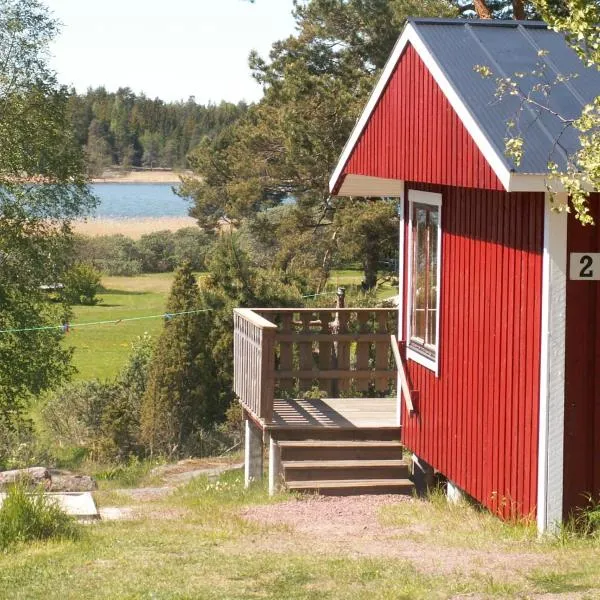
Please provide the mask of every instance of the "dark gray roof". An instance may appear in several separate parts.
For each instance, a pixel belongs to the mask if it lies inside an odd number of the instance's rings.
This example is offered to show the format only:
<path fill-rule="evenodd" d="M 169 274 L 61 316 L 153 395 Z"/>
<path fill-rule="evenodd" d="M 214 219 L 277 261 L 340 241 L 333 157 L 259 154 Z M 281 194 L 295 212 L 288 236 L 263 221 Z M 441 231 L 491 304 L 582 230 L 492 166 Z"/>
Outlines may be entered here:
<path fill-rule="evenodd" d="M 458 20 L 415 18 L 410 21 L 456 91 L 509 169 L 522 173 L 546 173 L 549 160 L 557 163 L 562 170 L 566 165 L 566 156 L 578 148 L 579 144 L 576 133 L 565 125 L 558 116 L 527 104 L 520 110 L 521 102 L 517 96 L 507 96 L 500 100 L 495 97 L 497 77 L 512 77 L 526 94 L 536 84 L 554 82 L 559 74 L 570 79 L 566 82 L 553 86 L 548 99 L 539 93 L 531 97 L 565 119 L 578 118 L 583 106 L 600 94 L 600 72 L 593 68 L 587 68 L 565 41 L 564 36 L 548 29 L 544 23 L 534 21 Z M 506 125 L 511 120 L 516 121 L 518 130 L 524 139 L 524 156 L 518 168 L 505 154 L 505 137 L 515 137 Z M 478 65 L 488 66 L 495 75 L 491 78 L 484 78 L 473 69 Z M 531 76 L 532 72 L 541 70 L 545 73 L 540 77 Z M 514 78 L 514 73 L 526 73 L 523 79 Z M 537 53 L 543 49 L 549 53 L 543 57 Z"/>

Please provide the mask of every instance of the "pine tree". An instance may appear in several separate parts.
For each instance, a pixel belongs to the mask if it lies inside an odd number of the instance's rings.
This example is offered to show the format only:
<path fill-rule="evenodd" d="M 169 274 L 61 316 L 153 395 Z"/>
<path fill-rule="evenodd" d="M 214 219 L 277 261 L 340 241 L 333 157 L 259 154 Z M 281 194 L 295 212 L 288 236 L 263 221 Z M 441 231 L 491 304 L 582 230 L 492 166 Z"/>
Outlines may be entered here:
<path fill-rule="evenodd" d="M 186 443 L 194 432 L 215 422 L 220 415 L 218 386 L 214 376 L 215 370 L 207 342 L 207 333 L 210 327 L 210 318 L 208 314 L 191 312 L 199 309 L 200 302 L 198 285 L 189 264 L 185 264 L 177 270 L 167 305 L 167 316 L 150 369 L 148 383 L 141 410 L 141 441 L 151 454 L 175 454 L 184 452 Z"/>

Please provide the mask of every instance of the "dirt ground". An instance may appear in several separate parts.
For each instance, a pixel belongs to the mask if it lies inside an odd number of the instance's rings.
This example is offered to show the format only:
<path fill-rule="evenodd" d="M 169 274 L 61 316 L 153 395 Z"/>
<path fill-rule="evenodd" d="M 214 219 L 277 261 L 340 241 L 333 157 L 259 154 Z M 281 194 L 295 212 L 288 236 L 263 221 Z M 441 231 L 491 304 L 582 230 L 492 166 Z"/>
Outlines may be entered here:
<path fill-rule="evenodd" d="M 254 550 L 278 552 L 305 550 L 312 553 L 333 554 L 359 558 L 390 558 L 410 561 L 422 572 L 439 575 L 461 572 L 467 574 L 489 574 L 498 577 L 526 576 L 526 570 L 550 566 L 547 554 L 512 552 L 504 548 L 474 549 L 432 545 L 432 531 L 427 523 L 409 520 L 401 525 L 388 525 L 381 517 L 382 511 L 399 503 L 423 502 L 416 498 L 394 495 L 360 495 L 345 497 L 308 496 L 277 503 L 244 507 L 239 514 L 248 521 L 268 526 L 267 530 L 252 541 Z M 106 520 L 143 518 L 176 519 L 183 515 L 184 509 L 166 508 L 155 503 L 189 480 L 200 475 L 217 476 L 226 470 L 241 468 L 242 464 L 225 464 L 221 461 L 187 461 L 159 467 L 155 471 L 162 481 L 154 487 L 115 490 L 120 494 L 131 499 L 131 504 L 117 507 L 104 507 L 100 510 L 102 518 Z"/>

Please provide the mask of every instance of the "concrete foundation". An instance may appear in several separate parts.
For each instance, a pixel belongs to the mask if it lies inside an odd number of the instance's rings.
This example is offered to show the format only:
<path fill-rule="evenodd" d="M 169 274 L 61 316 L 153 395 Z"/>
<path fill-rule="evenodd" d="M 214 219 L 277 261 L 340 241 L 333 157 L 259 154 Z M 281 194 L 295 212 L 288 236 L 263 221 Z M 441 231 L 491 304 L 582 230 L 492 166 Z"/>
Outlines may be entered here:
<path fill-rule="evenodd" d="M 466 498 L 465 493 L 452 482 L 449 479 L 447 482 L 447 487 L 446 494 L 448 502 L 452 504 L 457 504 L 463 502 Z"/>
<path fill-rule="evenodd" d="M 249 487 L 251 483 L 262 480 L 263 474 L 263 437 L 262 430 L 255 425 L 251 420 L 245 419 L 245 487 Z"/>
<path fill-rule="evenodd" d="M 274 495 L 281 490 L 283 481 L 283 475 L 281 461 L 281 451 L 279 446 L 275 440 L 271 437 L 269 437 L 269 495 Z"/>

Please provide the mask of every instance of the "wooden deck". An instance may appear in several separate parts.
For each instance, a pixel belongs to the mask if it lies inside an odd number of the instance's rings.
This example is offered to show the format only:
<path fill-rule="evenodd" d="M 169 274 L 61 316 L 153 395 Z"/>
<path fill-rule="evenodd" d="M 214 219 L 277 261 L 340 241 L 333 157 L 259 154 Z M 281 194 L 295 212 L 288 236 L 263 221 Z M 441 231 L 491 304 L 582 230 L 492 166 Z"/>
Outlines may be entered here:
<path fill-rule="evenodd" d="M 323 399 L 309 400 L 302 399 L 292 400 L 274 399 L 272 423 L 267 427 L 280 429 L 293 428 L 315 428 L 319 427 L 337 429 L 371 428 L 380 427 L 394 427 L 398 426 L 396 414 L 397 399 L 393 398 L 327 398 Z"/>

